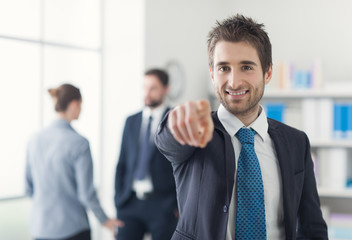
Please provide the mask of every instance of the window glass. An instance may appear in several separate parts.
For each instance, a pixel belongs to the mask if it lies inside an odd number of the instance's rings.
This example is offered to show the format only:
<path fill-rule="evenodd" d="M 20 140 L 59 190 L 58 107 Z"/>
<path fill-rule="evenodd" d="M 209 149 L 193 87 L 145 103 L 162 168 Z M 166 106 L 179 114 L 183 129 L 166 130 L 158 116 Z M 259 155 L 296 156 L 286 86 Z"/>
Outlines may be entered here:
<path fill-rule="evenodd" d="M 73 45 L 92 48 L 99 48 L 100 44 L 100 4 L 98 0 L 44 0 L 44 10 L 45 14 L 44 21 L 44 41 L 56 42 Z"/>
<path fill-rule="evenodd" d="M 0 0 L 0 35 L 7 35 L 13 37 L 27 38 L 39 40 L 40 36 L 40 0 Z"/>
<path fill-rule="evenodd" d="M 40 70 L 40 50 L 38 45 L 36 44 L 5 40 L 0 39 L 0 64 L 1 68 L 0 75 L 0 80 L 1 84 L 0 91 L 0 108 L 1 112 L 0 137 L 0 144 L 1 148 L 0 155 L 0 197 L 9 197 L 13 196 L 24 195 L 24 179 L 25 153 L 27 142 L 30 136 L 40 128 Z"/>

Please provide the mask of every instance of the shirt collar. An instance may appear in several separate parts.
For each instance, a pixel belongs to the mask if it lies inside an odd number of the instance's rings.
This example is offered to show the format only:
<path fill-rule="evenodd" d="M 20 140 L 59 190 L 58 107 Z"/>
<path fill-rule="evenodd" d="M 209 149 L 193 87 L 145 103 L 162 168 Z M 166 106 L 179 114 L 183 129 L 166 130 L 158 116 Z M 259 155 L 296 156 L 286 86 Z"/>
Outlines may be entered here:
<path fill-rule="evenodd" d="M 243 127 L 246 127 L 238 118 L 228 111 L 226 109 L 221 103 L 220 105 L 217 113 L 220 121 L 229 135 L 231 136 L 235 136 L 239 129 Z M 251 128 L 256 131 L 256 132 L 264 142 L 267 139 L 268 135 L 268 126 L 267 117 L 263 107 L 261 106 L 260 106 L 262 110 L 258 117 L 253 123 L 248 126 L 248 128 Z"/>
<path fill-rule="evenodd" d="M 166 108 L 167 108 L 165 104 L 161 104 L 161 105 L 153 109 L 149 108 L 150 107 L 145 107 L 143 110 L 143 118 L 146 119 L 150 117 L 148 116 L 152 116 L 153 119 L 161 119 L 163 114 L 166 110 Z"/>
<path fill-rule="evenodd" d="M 72 128 L 71 124 L 64 119 L 63 118 L 59 118 L 55 120 L 52 124 L 53 126 L 67 128 L 72 129 Z"/>

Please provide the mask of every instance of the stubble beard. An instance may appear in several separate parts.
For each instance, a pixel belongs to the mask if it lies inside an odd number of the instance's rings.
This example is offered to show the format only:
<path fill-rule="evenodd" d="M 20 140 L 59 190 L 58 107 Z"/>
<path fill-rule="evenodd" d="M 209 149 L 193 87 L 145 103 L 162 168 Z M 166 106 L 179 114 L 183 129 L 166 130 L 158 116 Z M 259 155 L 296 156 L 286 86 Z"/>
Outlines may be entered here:
<path fill-rule="evenodd" d="M 145 106 L 152 108 L 155 108 L 161 105 L 163 101 L 164 100 L 152 100 L 148 103 L 147 104 L 145 100 Z"/>
<path fill-rule="evenodd" d="M 216 92 L 217 97 L 220 102 L 225 108 L 226 110 L 236 116 L 245 116 L 250 114 L 255 111 L 259 111 L 258 109 L 259 103 L 262 97 L 264 92 L 264 87 L 261 93 L 260 91 L 259 93 L 260 89 L 258 89 L 254 90 L 254 95 L 250 96 L 253 98 L 249 98 L 245 103 L 241 103 L 242 106 L 245 106 L 243 107 L 235 107 L 237 106 L 232 107 L 230 102 L 226 100 L 226 96 L 227 94 L 225 90 L 223 89 L 217 89 Z M 238 101 L 244 101 L 242 100 L 234 100 L 233 103 L 236 104 L 235 102 Z M 222 91 L 223 95 L 219 92 Z"/>

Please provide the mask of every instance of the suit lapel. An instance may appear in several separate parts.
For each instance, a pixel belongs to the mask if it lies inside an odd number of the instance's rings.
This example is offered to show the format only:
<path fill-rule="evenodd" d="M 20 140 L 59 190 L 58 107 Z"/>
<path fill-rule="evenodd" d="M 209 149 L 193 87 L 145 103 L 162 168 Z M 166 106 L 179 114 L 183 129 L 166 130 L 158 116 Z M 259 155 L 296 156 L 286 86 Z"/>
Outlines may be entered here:
<path fill-rule="evenodd" d="M 234 183 L 235 165 L 235 155 L 231 139 L 231 137 L 227 132 L 221 123 L 219 119 L 216 111 L 212 113 L 212 117 L 214 121 L 214 126 L 216 131 L 224 137 L 225 157 L 226 180 L 227 186 L 226 185 L 227 191 L 227 196 L 228 204 L 230 204 L 231 200 Z"/>
<path fill-rule="evenodd" d="M 133 119 L 131 119 L 132 123 L 130 126 L 129 132 L 130 136 L 134 143 L 134 147 L 131 147 L 132 153 L 135 157 L 131 158 L 134 160 L 130 162 L 132 166 L 136 166 L 135 165 L 138 159 L 138 155 L 140 144 L 140 135 L 142 120 L 142 112 L 139 112 Z"/>
<path fill-rule="evenodd" d="M 294 206 L 293 200 L 294 198 L 294 174 L 292 170 L 292 161 L 290 158 L 290 151 L 289 147 L 287 140 L 283 135 L 278 126 L 276 122 L 268 118 L 269 128 L 268 132 L 272 140 L 273 140 L 279 163 L 281 175 L 282 182 L 283 200 L 284 216 L 286 235 L 287 237 L 291 237 L 293 233 L 291 228 L 296 224 L 294 221 L 295 217 L 293 211 L 292 206 Z"/>

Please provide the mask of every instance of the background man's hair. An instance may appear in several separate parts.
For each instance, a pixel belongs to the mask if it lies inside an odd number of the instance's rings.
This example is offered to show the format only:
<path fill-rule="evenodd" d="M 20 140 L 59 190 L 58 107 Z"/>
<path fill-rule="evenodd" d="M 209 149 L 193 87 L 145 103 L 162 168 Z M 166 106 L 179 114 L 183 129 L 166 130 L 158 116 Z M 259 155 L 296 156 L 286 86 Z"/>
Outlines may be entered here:
<path fill-rule="evenodd" d="M 150 69 L 145 72 L 145 76 L 149 75 L 153 75 L 157 77 L 163 85 L 164 86 L 168 86 L 169 82 L 169 77 L 167 73 L 163 70 L 159 69 Z"/>

